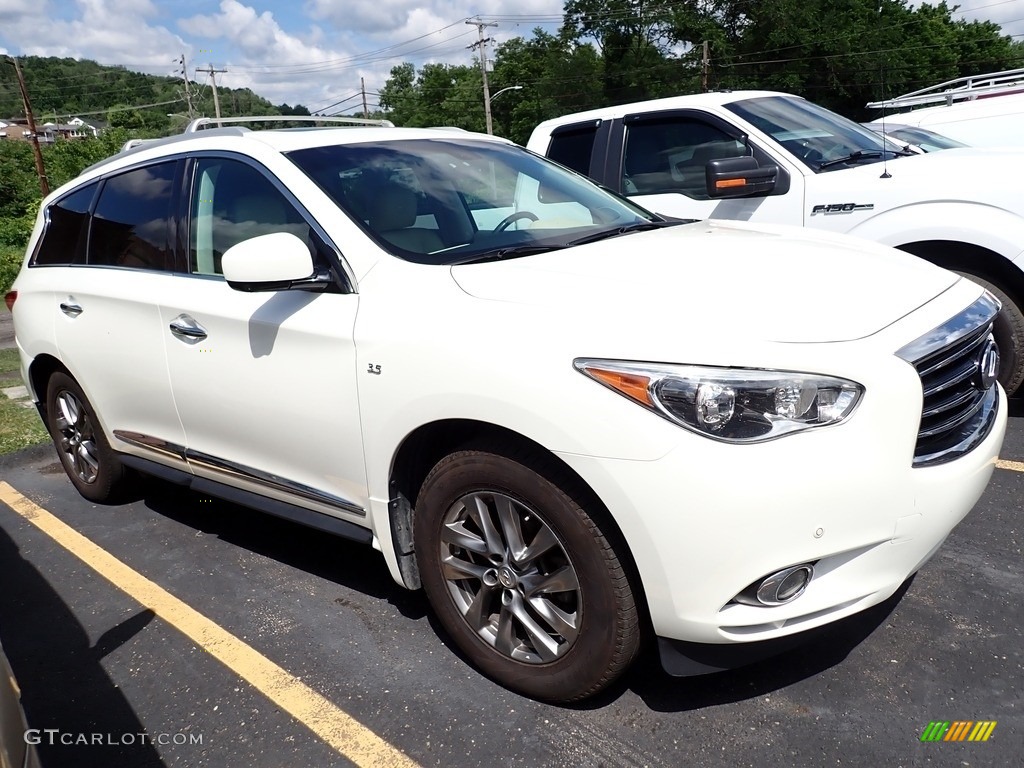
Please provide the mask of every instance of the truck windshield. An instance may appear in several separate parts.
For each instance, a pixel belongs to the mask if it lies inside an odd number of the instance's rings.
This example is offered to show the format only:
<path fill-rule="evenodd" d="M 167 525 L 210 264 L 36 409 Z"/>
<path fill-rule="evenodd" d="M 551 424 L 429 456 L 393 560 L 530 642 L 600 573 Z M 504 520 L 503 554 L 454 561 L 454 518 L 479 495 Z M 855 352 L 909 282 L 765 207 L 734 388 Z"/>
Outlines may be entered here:
<path fill-rule="evenodd" d="M 766 134 L 815 172 L 827 172 L 856 165 L 890 160 L 905 154 L 886 145 L 879 135 L 853 121 L 803 99 L 793 97 L 769 96 L 742 100 L 725 105 L 728 109 Z"/>

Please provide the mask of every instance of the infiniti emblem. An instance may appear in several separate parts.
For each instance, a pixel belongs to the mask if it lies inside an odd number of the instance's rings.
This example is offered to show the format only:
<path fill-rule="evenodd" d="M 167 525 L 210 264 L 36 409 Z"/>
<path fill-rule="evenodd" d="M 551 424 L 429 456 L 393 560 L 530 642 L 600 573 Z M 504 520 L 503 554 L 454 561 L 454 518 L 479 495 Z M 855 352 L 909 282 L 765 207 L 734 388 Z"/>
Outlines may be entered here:
<path fill-rule="evenodd" d="M 997 380 L 999 369 L 999 353 L 998 348 L 993 338 L 989 337 L 988 341 L 982 348 L 978 358 L 978 368 L 973 382 L 976 388 L 983 391 L 989 390 Z"/>

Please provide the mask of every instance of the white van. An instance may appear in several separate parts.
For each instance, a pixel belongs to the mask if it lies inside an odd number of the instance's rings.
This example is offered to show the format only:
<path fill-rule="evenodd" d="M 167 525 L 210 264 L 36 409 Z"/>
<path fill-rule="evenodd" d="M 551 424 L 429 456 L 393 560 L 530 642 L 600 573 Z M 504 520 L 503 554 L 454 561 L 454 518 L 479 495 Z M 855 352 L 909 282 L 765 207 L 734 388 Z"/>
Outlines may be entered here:
<path fill-rule="evenodd" d="M 955 140 L 977 147 L 1024 146 L 1024 68 L 975 77 L 950 81 L 886 101 L 868 103 L 867 107 L 885 109 L 886 113 L 872 122 L 876 125 L 892 123 L 928 129 Z"/>

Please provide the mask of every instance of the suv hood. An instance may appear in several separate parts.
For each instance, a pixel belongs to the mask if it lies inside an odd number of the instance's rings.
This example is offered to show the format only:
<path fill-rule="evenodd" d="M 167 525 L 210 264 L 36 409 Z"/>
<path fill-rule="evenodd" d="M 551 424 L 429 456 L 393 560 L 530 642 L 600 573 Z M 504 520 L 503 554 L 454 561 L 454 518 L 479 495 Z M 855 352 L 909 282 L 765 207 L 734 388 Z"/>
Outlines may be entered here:
<path fill-rule="evenodd" d="M 705 221 L 656 231 L 630 234 L 579 247 L 505 261 L 453 266 L 452 275 L 464 292 L 481 299 L 547 307 L 577 323 L 589 317 L 613 315 L 634 319 L 645 327 L 700 327 L 712 322 L 718 334 L 734 329 L 743 339 L 782 342 L 827 342 L 852 340 L 874 334 L 936 297 L 959 280 L 958 276 L 905 253 L 864 240 L 788 227 Z"/>

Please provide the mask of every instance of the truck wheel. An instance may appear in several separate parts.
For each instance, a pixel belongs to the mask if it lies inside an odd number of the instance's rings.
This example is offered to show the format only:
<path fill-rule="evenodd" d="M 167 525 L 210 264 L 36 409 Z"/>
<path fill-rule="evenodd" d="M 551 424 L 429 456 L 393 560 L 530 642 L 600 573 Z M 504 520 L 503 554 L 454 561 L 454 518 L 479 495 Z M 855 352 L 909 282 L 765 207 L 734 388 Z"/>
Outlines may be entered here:
<path fill-rule="evenodd" d="M 1002 309 L 994 324 L 993 333 L 1000 352 L 1000 365 L 999 380 L 1008 395 L 1013 395 L 1024 381 L 1024 313 L 1021 308 L 1005 291 L 985 278 L 962 270 L 955 270 L 961 275 L 984 287 L 1000 301 Z"/>
<path fill-rule="evenodd" d="M 445 457 L 431 470 L 420 491 L 415 507 L 414 536 L 421 578 L 432 608 L 453 640 L 479 669 L 506 687 L 531 697 L 558 702 L 578 700 L 596 693 L 619 676 L 636 656 L 640 635 L 637 609 L 628 578 L 610 542 L 568 489 L 577 485 L 557 471 L 535 471 L 543 457 L 523 454 L 514 459 L 488 451 L 464 450 Z"/>

